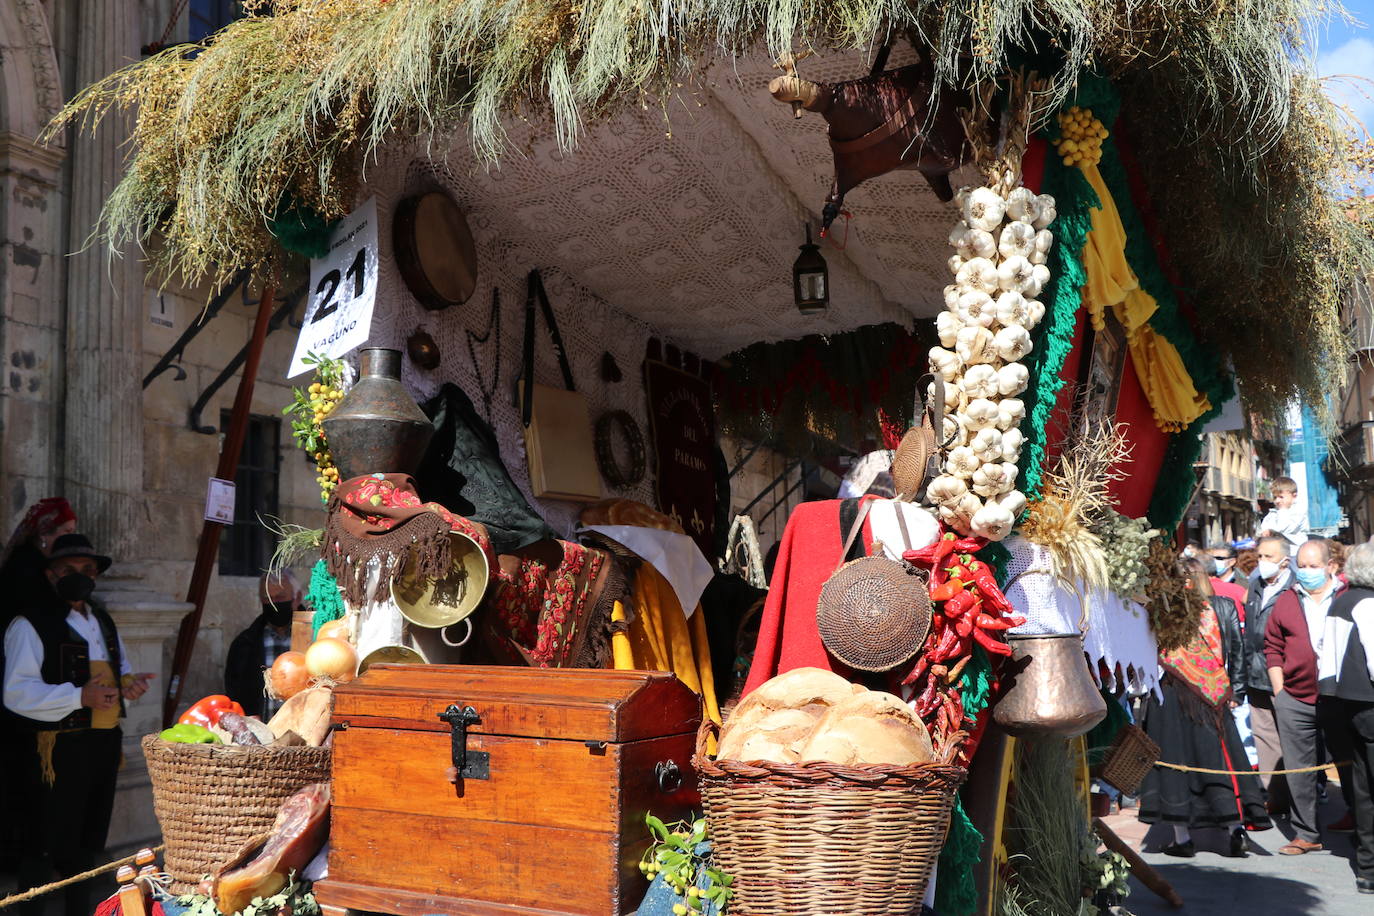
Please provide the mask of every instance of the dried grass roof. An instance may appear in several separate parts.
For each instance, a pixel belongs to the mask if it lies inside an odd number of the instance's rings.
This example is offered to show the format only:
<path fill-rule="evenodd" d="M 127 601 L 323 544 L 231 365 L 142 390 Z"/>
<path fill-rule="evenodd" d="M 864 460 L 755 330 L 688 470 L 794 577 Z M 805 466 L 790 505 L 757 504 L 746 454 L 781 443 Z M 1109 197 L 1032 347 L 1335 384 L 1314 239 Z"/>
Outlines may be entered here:
<path fill-rule="evenodd" d="M 1335 313 L 1340 289 L 1354 270 L 1374 265 L 1369 234 L 1343 218 L 1330 184 L 1352 156 L 1336 112 L 1314 84 L 1306 38 L 1314 18 L 1341 11 L 1318 0 L 690 0 L 652 4 L 639 0 L 277 0 L 272 14 L 252 15 L 222 30 L 195 56 L 173 47 L 90 87 L 64 113 L 63 120 L 90 123 L 117 107 L 136 109 L 132 159 L 103 216 L 102 232 L 116 245 L 157 240 L 155 267 L 194 280 L 225 277 L 239 267 L 262 268 L 278 250 L 269 225 L 289 207 L 302 207 L 333 218 L 349 209 L 365 157 L 395 136 L 463 131 L 483 158 L 502 154 L 502 119 L 514 113 L 551 118 L 561 142 L 573 147 L 583 123 L 616 104 L 653 104 L 696 77 L 711 60 L 761 51 L 779 54 L 807 47 L 869 48 L 898 33 L 929 49 L 948 85 L 1002 77 L 1012 66 L 1031 66 L 1051 79 L 1044 110 L 1071 93 L 1079 72 L 1093 67 L 1120 86 L 1185 284 L 1194 290 L 1204 332 L 1241 328 L 1241 348 L 1216 335 L 1219 356 L 1233 359 L 1244 383 L 1263 375 L 1259 396 L 1272 399 L 1330 381 L 1338 355 Z M 1309 334 L 1310 346 L 1294 349 L 1291 330 Z"/>

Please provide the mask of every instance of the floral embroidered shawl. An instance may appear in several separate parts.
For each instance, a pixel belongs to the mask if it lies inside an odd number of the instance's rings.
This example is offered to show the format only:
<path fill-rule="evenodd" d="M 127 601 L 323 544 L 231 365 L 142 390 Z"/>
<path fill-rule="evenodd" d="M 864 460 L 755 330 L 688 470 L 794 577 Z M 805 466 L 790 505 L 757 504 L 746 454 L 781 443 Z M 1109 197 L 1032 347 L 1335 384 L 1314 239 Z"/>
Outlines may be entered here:
<path fill-rule="evenodd" d="M 1161 664 L 1213 707 L 1218 707 L 1230 699 L 1232 691 L 1222 652 L 1222 641 L 1218 619 L 1210 604 L 1205 604 L 1199 619 L 1199 633 L 1187 647 L 1164 653 L 1161 657 Z"/>

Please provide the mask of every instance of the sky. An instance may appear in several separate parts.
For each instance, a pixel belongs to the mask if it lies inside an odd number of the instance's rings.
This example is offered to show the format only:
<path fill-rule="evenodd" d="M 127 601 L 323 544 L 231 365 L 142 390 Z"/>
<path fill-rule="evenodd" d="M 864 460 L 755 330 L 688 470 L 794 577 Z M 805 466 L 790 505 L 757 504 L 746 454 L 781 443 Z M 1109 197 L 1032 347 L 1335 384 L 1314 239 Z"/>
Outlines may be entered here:
<path fill-rule="evenodd" d="M 1339 20 L 1319 29 L 1317 36 L 1317 68 L 1320 75 L 1327 77 L 1360 77 L 1364 79 L 1329 79 L 1326 83 L 1327 92 L 1335 100 L 1351 108 L 1369 131 L 1374 135 L 1374 0 L 1346 0 L 1346 8 L 1359 22 L 1353 25 Z"/>

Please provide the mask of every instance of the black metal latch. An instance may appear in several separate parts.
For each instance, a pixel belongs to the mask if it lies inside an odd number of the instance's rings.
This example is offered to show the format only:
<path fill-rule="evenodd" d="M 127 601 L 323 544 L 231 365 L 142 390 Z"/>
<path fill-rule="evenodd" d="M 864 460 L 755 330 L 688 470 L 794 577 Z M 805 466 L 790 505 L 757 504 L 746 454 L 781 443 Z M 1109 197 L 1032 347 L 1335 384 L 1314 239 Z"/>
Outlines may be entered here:
<path fill-rule="evenodd" d="M 456 783 L 461 779 L 471 779 L 486 780 L 490 778 L 490 754 L 486 752 L 468 750 L 466 746 L 468 727 L 479 723 L 481 718 L 473 707 L 450 704 L 443 713 L 438 714 L 437 718 L 447 723 L 451 730 L 451 751 L 452 765 L 449 769 L 448 774 L 450 781 Z"/>

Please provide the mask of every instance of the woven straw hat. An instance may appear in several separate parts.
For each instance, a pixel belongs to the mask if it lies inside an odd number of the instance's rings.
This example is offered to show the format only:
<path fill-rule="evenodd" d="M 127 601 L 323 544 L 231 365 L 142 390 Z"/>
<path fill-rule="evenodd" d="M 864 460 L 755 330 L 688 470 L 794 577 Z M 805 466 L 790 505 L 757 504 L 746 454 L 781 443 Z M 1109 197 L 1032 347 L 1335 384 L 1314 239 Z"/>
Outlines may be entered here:
<path fill-rule="evenodd" d="M 903 437 L 894 453 L 891 472 L 897 498 L 905 500 L 914 500 L 920 495 L 931 467 L 930 459 L 937 454 L 939 447 L 936 431 L 942 428 L 945 408 L 942 380 L 931 375 L 918 380 L 913 425 Z M 927 378 L 931 380 L 932 394 L 931 410 L 927 410 L 920 396 L 920 386 Z"/>
<path fill-rule="evenodd" d="M 925 581 L 911 566 L 882 557 L 866 557 L 845 564 L 825 584 L 818 603 L 817 622 L 822 641 L 829 652 L 852 669 L 877 672 L 886 671 L 912 658 L 924 643 L 931 621 L 931 605 Z"/>

